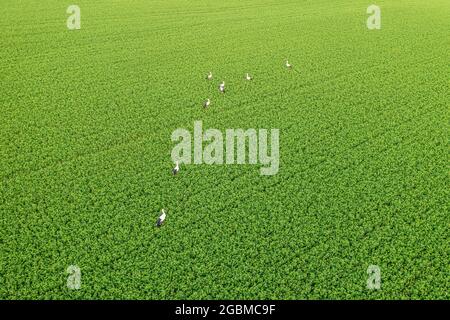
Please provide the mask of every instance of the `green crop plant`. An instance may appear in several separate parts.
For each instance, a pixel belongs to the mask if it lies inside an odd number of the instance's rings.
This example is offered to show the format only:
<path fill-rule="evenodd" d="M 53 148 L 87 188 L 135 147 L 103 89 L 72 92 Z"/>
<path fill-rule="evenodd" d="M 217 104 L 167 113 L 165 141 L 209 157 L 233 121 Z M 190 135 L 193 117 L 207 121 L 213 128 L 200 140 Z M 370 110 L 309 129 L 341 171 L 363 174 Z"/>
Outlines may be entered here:
<path fill-rule="evenodd" d="M 450 235 L 448 172 L 448 38 L 450 1 L 441 0 L 381 1 L 381 30 L 366 28 L 368 2 L 327 0 L 129 1 L 29 1 L 1 0 L 0 32 L 0 299 L 448 299 L 450 286 Z M 182 164 L 178 175 L 172 176 L 172 132 L 180 127 L 192 130 L 196 120 L 221 132 L 231 128 L 279 129 L 280 155 L 277 175 L 260 176 L 261 164 L 228 165 Z M 373 264 L 381 269 L 381 289 L 367 289 L 368 267 Z M 73 4 L 80 7 L 81 28 L 67 29 L 68 7 Z M 169 210 L 163 227 L 154 226 L 162 208 Z M 219 82 L 226 81 L 226 94 L 219 93 Z M 206 110 L 202 104 L 208 97 L 213 102 Z M 204 78 L 210 70 L 215 77 L 210 82 Z M 293 66 L 291 71 L 284 66 L 286 57 Z M 252 74 L 253 81 L 244 81 L 245 73 Z M 75 290 L 68 283 L 82 284 Z"/>

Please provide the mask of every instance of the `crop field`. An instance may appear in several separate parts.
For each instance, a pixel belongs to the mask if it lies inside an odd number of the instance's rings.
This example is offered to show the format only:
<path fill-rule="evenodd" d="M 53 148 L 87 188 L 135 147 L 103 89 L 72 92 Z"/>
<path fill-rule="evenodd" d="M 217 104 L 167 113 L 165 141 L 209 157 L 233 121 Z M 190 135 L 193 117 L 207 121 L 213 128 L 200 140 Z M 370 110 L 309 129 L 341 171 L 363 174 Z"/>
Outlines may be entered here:
<path fill-rule="evenodd" d="M 1 0 L 0 30 L 0 299 L 438 299 L 450 299 L 449 108 L 450 0 L 369 1 L 357 0 L 161 0 L 35 1 Z M 225 134 L 226 129 L 279 129 L 279 168 L 275 175 L 260 175 L 261 164 L 180 164 L 180 172 L 173 176 L 172 133 L 181 127 L 193 133 L 195 121 L 201 121 L 204 129 L 216 129 Z M 367 8 L 373 3 L 381 8 L 381 29 L 367 28 Z M 68 6 L 80 6 L 80 29 L 68 29 Z M 370 265 L 378 267 L 381 287 L 369 288 Z M 168 215 L 161 228 L 154 225 L 164 207 Z M 68 284 L 76 268 L 80 286 L 73 288 Z M 226 94 L 218 92 L 220 81 L 226 82 Z M 211 70 L 214 79 L 204 79 Z M 212 105 L 202 107 L 208 97 Z M 246 72 L 254 79 L 245 81 Z M 293 67 L 286 68 L 286 58 Z"/>

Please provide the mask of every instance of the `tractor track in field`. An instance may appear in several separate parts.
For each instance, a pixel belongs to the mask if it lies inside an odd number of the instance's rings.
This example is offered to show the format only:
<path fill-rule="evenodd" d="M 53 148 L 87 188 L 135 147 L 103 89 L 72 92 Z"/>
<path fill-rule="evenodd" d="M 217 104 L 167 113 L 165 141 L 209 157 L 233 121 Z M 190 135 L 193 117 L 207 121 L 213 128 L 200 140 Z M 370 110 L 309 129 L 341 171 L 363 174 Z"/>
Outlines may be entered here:
<path fill-rule="evenodd" d="M 366 162 L 363 158 L 362 160 L 351 165 L 347 165 L 341 168 L 337 168 L 324 178 L 322 179 L 328 179 L 337 173 L 342 172 L 348 169 L 365 163 Z M 390 132 L 394 132 L 396 128 L 412 121 L 418 118 L 411 118 L 406 121 L 401 123 L 397 126 L 393 126 L 391 130 L 387 130 L 380 133 L 372 139 L 366 141 L 365 143 L 370 142 L 375 142 L 379 138 Z M 326 159 L 312 164 L 305 170 L 301 172 L 303 175 L 308 176 L 308 172 L 316 169 L 326 162 L 332 163 L 334 159 Z M 396 141 L 391 146 L 385 148 L 381 151 L 376 153 L 378 158 L 383 157 L 384 154 L 402 142 Z M 184 203 L 194 196 L 199 196 L 205 190 L 200 190 L 181 200 L 180 203 Z M 275 188 L 281 183 L 278 182 L 264 187 L 264 194 Z M 358 147 L 350 147 L 342 151 L 339 155 L 346 154 L 350 150 L 354 150 L 363 144 L 358 144 Z M 415 136 L 415 132 L 403 136 L 401 141 L 405 141 L 414 136 Z M 245 200 L 246 196 L 245 194 L 237 199 L 233 199 L 233 204 L 241 200 Z M 182 228 L 186 228 L 191 222 L 189 215 L 182 220 L 187 220 L 187 224 Z M 226 204 L 218 209 L 220 211 L 224 211 L 231 206 Z M 292 179 L 293 175 L 288 174 L 286 179 L 282 181 L 285 183 Z M 216 187 L 220 186 L 220 180 L 211 188 L 216 190 Z M 398 194 L 392 196 L 388 199 L 392 199 L 405 191 L 401 190 Z M 108 231 L 97 235 L 100 237 L 104 236 L 110 232 Z M 198 211 L 199 207 L 193 206 L 191 211 Z M 422 123 L 418 128 L 419 129 L 427 125 L 426 123 Z M 249 174 L 243 175 L 236 175 L 242 179 L 245 176 L 249 176 Z M 308 211 L 311 203 L 306 205 L 305 211 Z M 314 247 L 313 245 L 305 247 L 305 249 L 310 249 Z M 256 188 L 252 190 L 255 192 L 262 192 Z M 410 139 L 410 143 L 414 143 L 414 139 Z M 177 211 L 175 207 L 172 211 Z M 128 201 L 132 201 L 135 199 L 131 199 Z"/>
<path fill-rule="evenodd" d="M 450 4 L 446 0 L 381 2 L 382 30 L 367 30 L 367 2 L 316 0 L 212 1 L 115 1 L 81 2 L 82 30 L 68 32 L 66 5 L 39 2 L 32 6 L 12 0 L 6 0 L 3 21 L 1 74 L 0 201 L 3 257 L 0 261 L 0 297 L 7 299 L 207 299 L 234 298 L 255 299 L 440 299 L 447 296 L 446 272 L 449 248 L 447 218 L 447 97 L 445 32 Z M 172 176 L 171 131 L 183 127 L 192 134 L 194 121 L 203 121 L 203 131 L 212 128 L 223 133 L 228 128 L 279 129 L 279 173 L 273 176 L 261 176 L 260 169 L 274 165 L 261 163 L 240 165 L 182 165 L 179 175 Z M 74 263 L 82 269 L 83 291 L 67 291 L 65 269 Z M 368 264 L 382 267 L 383 290 L 369 291 L 366 286 Z M 160 229 L 154 225 L 160 208 L 168 209 L 168 220 Z M 227 82 L 226 95 L 218 93 L 218 82 Z M 211 99 L 211 108 L 201 108 L 205 99 Z M 210 70 L 214 76 L 213 82 L 203 78 Z M 294 65 L 293 71 L 284 67 L 285 59 Z M 246 71 L 254 81 L 244 81 Z"/>
<path fill-rule="evenodd" d="M 321 241 L 318 237 L 317 239 L 313 241 L 307 245 L 296 247 L 293 251 L 295 256 L 290 258 L 291 263 L 287 263 L 289 264 L 294 263 L 295 259 L 301 256 L 302 252 L 308 251 L 318 247 L 321 245 Z M 356 243 L 365 239 L 369 238 L 373 232 L 375 232 L 381 228 L 386 227 L 387 225 L 384 220 L 369 231 L 364 232 L 363 234 L 357 237 L 350 240 L 349 246 L 351 246 L 351 243 Z M 286 269 L 286 260 L 281 260 L 277 263 L 270 265 L 271 270 L 280 270 L 282 269 L 288 271 L 294 269 L 287 267 Z M 142 249 L 137 249 L 134 251 L 129 251 L 125 254 L 112 257 L 110 262 L 106 261 L 101 265 L 107 266 L 113 261 L 126 258 L 126 256 L 133 253 L 138 251 L 142 253 Z M 406 191 L 402 190 L 392 195 L 385 200 L 394 199 Z M 376 204 L 373 210 L 378 210 L 376 209 L 381 208 L 382 204 Z M 425 212 L 432 209 L 427 208 L 421 211 Z M 225 210 L 229 206 L 225 206 L 220 209 Z M 383 153 L 377 153 L 381 157 Z M 405 136 L 408 138 L 413 134 Z M 409 142 L 413 143 L 414 139 Z M 363 161 L 358 164 L 359 166 Z M 104 236 L 107 233 L 103 233 Z M 274 262 L 272 259 L 272 263 Z"/>
<path fill-rule="evenodd" d="M 337 157 L 348 153 L 348 151 L 354 150 L 364 144 L 369 142 L 373 142 L 387 134 L 395 131 L 395 129 L 404 124 L 412 121 L 418 118 L 412 118 L 398 125 L 390 127 L 390 130 L 386 130 L 379 133 L 374 137 L 370 139 L 368 139 L 363 143 L 356 146 L 351 146 L 336 154 L 335 154 L 333 158 L 327 158 L 319 161 L 309 166 L 304 170 L 300 172 L 306 176 L 309 171 L 320 167 L 324 163 L 329 162 L 333 162 L 333 159 Z M 294 176 L 290 174 L 287 174 L 285 179 L 281 182 L 277 182 L 268 186 L 264 186 L 265 192 L 272 188 L 276 187 L 282 183 L 284 184 L 288 182 Z M 329 175 L 331 176 L 336 173 L 354 166 L 347 165 L 346 167 L 337 169 Z M 241 180 L 251 175 L 251 173 L 247 174 L 243 174 L 237 175 Z M 296 169 L 292 169 L 289 173 L 297 172 Z M 194 196 L 201 194 L 202 191 L 193 194 Z M 413 133 L 406 136 L 406 137 L 410 137 L 416 134 Z M 399 142 L 395 142 L 392 147 L 399 144 Z M 365 162 L 364 158 L 358 164 Z M 216 185 L 216 187 L 220 185 L 220 180 Z M 240 200 L 245 199 L 245 194 Z M 385 152 L 389 151 L 389 149 L 384 149 Z M 219 209 L 223 210 L 224 208 Z"/>
<path fill-rule="evenodd" d="M 266 94 L 259 98 L 255 99 L 249 99 L 235 105 L 237 107 L 248 105 L 249 102 L 257 103 L 271 97 L 273 98 L 285 91 L 291 92 L 296 88 L 308 88 L 300 93 L 304 94 L 308 92 L 321 86 L 325 83 L 330 84 L 334 81 L 356 74 L 362 74 L 373 70 L 381 66 L 381 65 L 375 65 L 367 69 L 361 70 L 357 70 L 348 74 L 342 74 L 337 77 L 331 78 L 320 83 L 310 85 L 305 87 L 301 85 L 299 87 L 295 86 L 291 86 L 286 89 L 271 93 Z M 59 161 L 58 165 L 62 166 L 62 165 L 88 157 L 97 154 L 106 153 L 112 150 L 135 143 L 140 143 L 143 139 L 148 139 L 151 137 L 142 135 L 139 137 L 134 137 L 130 139 L 125 139 L 125 142 L 116 144 L 104 149 L 93 152 L 84 153 L 75 157 L 68 159 Z M 20 171 L 20 173 L 12 173 L 2 178 L 4 184 L 19 177 L 54 168 L 54 163 L 41 168 L 25 171 Z M 323 129 L 326 130 L 333 127 L 333 123 Z M 440 58 L 439 56 L 428 61 L 430 62 Z M 282 130 L 286 130 L 293 126 L 295 123 L 290 126 Z M 424 62 L 417 58 L 417 62 Z M 156 132 L 162 128 L 159 128 L 155 130 Z M 235 112 L 234 108 L 230 113 Z M 194 106 L 194 102 L 189 105 Z M 336 133 L 343 129 L 340 129 L 335 132 Z M 224 117 L 222 113 L 220 117 Z M 167 127 L 165 123 L 164 127 Z"/>

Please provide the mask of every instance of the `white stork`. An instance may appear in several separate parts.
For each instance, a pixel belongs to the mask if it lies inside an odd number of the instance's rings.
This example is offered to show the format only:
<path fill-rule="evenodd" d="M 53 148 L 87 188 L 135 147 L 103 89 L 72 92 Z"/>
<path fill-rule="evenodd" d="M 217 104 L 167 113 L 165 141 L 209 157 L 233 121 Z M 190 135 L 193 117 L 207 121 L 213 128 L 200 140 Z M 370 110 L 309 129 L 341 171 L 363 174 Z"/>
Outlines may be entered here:
<path fill-rule="evenodd" d="M 210 71 L 208 75 L 206 77 L 207 80 L 212 80 L 213 79 L 213 75 L 211 71 Z"/>
<path fill-rule="evenodd" d="M 251 81 L 253 78 L 248 74 L 250 73 L 246 73 L 245 79 L 248 81 Z"/>
<path fill-rule="evenodd" d="M 219 86 L 219 90 L 221 93 L 225 93 L 225 83 L 223 80 L 222 82 Z"/>
<path fill-rule="evenodd" d="M 173 169 L 172 171 L 173 175 L 176 175 L 179 171 L 180 170 L 179 166 L 179 162 L 177 161 L 176 160 L 176 165 Z"/>
<path fill-rule="evenodd" d="M 162 225 L 166 218 L 166 213 L 164 209 L 162 209 L 161 212 L 161 214 L 158 219 L 156 223 L 156 226 L 159 227 Z"/>
<path fill-rule="evenodd" d="M 203 106 L 204 108 L 208 108 L 211 104 L 211 100 L 209 98 L 204 102 Z"/>
<path fill-rule="evenodd" d="M 285 65 L 288 69 L 292 69 L 293 65 L 292 67 L 292 63 L 291 65 L 286 57 L 286 61 Z"/>

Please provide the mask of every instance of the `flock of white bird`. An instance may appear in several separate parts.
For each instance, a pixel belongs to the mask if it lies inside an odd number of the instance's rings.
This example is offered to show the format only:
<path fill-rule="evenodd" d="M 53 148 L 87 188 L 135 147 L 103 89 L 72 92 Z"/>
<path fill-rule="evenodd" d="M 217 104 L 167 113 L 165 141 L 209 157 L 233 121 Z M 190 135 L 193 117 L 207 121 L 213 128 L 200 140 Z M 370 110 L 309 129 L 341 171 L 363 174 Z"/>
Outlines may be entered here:
<path fill-rule="evenodd" d="M 163 209 L 161 209 L 161 213 L 158 219 L 157 218 L 156 226 L 159 227 L 163 224 L 166 218 L 166 211 Z M 177 161 L 176 160 L 175 166 L 172 170 L 172 175 L 177 175 L 180 170 L 179 162 Z M 225 94 L 226 91 L 225 86 L 225 81 L 222 81 L 219 85 L 218 89 L 220 93 Z M 211 104 L 211 100 L 209 97 L 203 104 L 204 108 L 208 108 Z M 213 80 L 213 75 L 211 71 L 206 75 L 206 80 L 211 81 Z M 254 79 L 253 78 L 249 73 L 246 73 L 244 78 L 246 81 L 250 81 Z M 288 69 L 292 69 L 293 65 L 289 63 L 288 59 L 286 59 L 285 63 L 285 67 Z"/>

